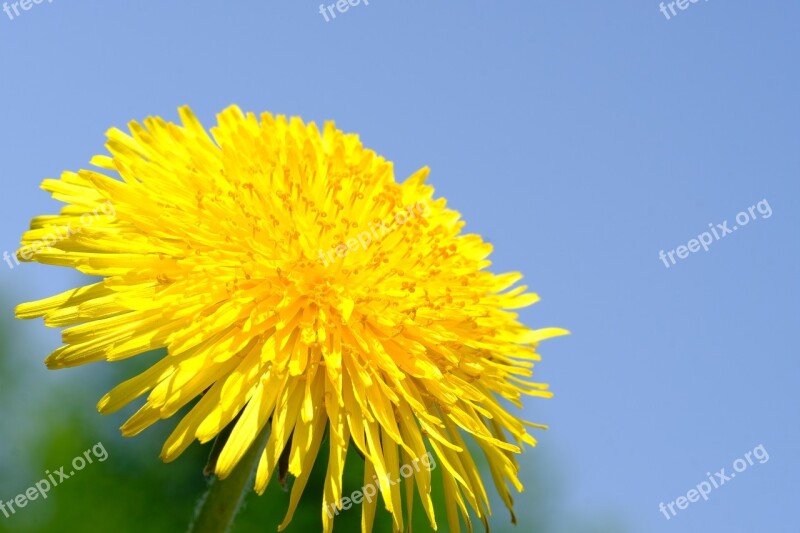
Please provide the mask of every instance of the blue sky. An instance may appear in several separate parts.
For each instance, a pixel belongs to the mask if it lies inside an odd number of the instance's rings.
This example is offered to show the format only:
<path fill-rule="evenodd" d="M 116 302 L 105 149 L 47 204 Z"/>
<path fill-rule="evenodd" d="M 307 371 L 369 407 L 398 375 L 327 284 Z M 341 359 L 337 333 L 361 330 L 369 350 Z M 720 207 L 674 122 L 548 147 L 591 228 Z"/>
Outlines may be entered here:
<path fill-rule="evenodd" d="M 795 531 L 794 504 L 800 496 L 796 383 L 800 370 L 795 337 L 800 291 L 797 278 L 800 151 L 800 77 L 797 70 L 800 9 L 795 3 L 697 2 L 667 20 L 655 1 L 581 2 L 441 2 L 372 0 L 326 22 L 314 2 L 55 2 L 39 4 L 12 20 L 0 11 L 0 177 L 5 191 L 0 197 L 0 251 L 14 249 L 30 218 L 58 207 L 38 186 L 41 179 L 87 166 L 91 156 L 102 151 L 105 130 L 154 114 L 177 120 L 177 107 L 188 103 L 209 126 L 217 112 L 233 102 L 248 110 L 289 114 L 320 122 L 333 118 L 342 129 L 359 133 L 364 143 L 395 162 L 398 180 L 424 165 L 432 166 L 430 182 L 467 219 L 467 229 L 494 243 L 494 271 L 519 271 L 543 300 L 521 314 L 529 326 L 565 326 L 574 334 L 542 344 L 539 378 L 552 384 L 554 399 L 527 402 L 526 416 L 550 425 L 536 452 L 556 463 L 540 482 L 563 486 L 566 508 L 615 513 L 635 532 Z M 77 284 L 77 275 L 31 264 L 12 270 L 0 262 L 0 289 L 13 302 L 44 296 Z M 755 465 L 668 521 L 657 507 L 675 499 L 761 443 L 771 460 Z M 14 323 L 12 332 L 23 350 L 8 356 L 27 369 L 32 388 L 58 378 L 45 371 L 40 361 L 59 339 L 39 323 Z M 719 222 L 728 221 L 765 199 L 773 211 L 667 268 L 658 258 L 659 250 L 675 250 Z"/>

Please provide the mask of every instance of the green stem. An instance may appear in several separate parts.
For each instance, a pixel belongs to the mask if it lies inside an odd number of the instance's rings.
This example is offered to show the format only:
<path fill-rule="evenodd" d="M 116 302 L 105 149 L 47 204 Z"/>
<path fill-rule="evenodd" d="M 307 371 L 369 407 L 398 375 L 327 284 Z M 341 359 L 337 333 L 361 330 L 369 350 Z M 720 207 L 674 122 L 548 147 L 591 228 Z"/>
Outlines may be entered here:
<path fill-rule="evenodd" d="M 254 473 L 269 434 L 269 423 L 262 432 L 228 477 L 224 480 L 213 477 L 209 489 L 199 502 L 194 520 L 189 529 L 189 533 L 225 533 L 229 531 L 244 500 L 245 493 L 250 490 Z"/>

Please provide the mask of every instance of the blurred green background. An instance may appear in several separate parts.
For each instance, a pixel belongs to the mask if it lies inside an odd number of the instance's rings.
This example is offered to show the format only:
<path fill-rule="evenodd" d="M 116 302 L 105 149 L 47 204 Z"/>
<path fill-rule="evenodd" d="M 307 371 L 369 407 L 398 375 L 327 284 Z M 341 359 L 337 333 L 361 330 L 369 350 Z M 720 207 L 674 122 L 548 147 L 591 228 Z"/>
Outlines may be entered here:
<path fill-rule="evenodd" d="M 62 466 L 70 473 L 72 459 L 101 442 L 108 453 L 107 461 L 96 461 L 50 490 L 47 500 L 38 498 L 7 518 L 0 512 L 0 532 L 45 532 L 78 531 L 87 533 L 166 532 L 186 532 L 198 501 L 209 485 L 202 473 L 212 446 L 196 443 L 174 463 L 164 465 L 158 457 L 163 442 L 177 422 L 177 417 L 157 424 L 133 439 L 122 438 L 117 428 L 141 405 L 140 401 L 113 415 L 103 417 L 95 410 L 96 401 L 114 385 L 138 373 L 164 354 L 156 351 L 121 362 L 96 364 L 64 371 L 48 371 L 42 363 L 49 347 L 58 346 L 58 331 L 45 328 L 40 320 L 12 323 L 15 302 L 7 294 L 2 297 L 3 320 L 0 326 L 0 403 L 2 407 L 0 448 L 0 499 L 7 502 Z M 587 514 L 561 505 L 561 497 L 569 488 L 569 480 L 553 458 L 539 448 L 527 450 L 520 458 L 525 492 L 514 497 L 518 526 L 513 526 L 506 508 L 492 491 L 491 479 L 487 469 L 482 472 L 492 499 L 491 531 L 510 532 L 617 533 L 627 531 L 620 521 L 608 513 Z M 275 532 L 287 509 L 289 494 L 273 479 L 267 492 L 260 497 L 250 490 L 233 532 Z M 321 530 L 321 500 L 327 457 L 323 452 L 315 463 L 314 472 L 287 533 L 307 533 Z M 355 452 L 348 455 L 343 495 L 363 487 L 363 460 Z M 336 533 L 360 532 L 361 506 L 355 505 L 348 511 L 341 511 L 335 522 Z M 448 532 L 438 476 L 433 470 L 435 501 L 439 531 Z M 414 511 L 414 532 L 432 531 L 418 499 Z M 380 503 L 374 529 L 376 533 L 391 532 L 390 518 Z M 476 531 L 484 529 L 478 521 Z M 21 331 L 29 338 L 18 337 Z"/>

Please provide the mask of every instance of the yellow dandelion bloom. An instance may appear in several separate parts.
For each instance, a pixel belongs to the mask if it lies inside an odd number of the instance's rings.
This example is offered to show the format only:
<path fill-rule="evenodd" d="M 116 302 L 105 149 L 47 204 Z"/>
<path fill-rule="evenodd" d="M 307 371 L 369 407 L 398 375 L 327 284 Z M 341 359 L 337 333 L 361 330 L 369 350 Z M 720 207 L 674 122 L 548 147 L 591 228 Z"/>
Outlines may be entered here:
<path fill-rule="evenodd" d="M 530 381 L 538 341 L 566 332 L 555 328 L 530 330 L 510 311 L 536 302 L 516 273 L 496 275 L 486 271 L 491 246 L 476 235 L 460 233 L 465 222 L 424 182 L 429 170 L 425 167 L 400 184 L 395 181 L 392 163 L 363 147 L 357 135 L 281 116 L 245 114 L 233 106 L 218 115 L 218 125 L 207 132 L 187 107 L 180 110 L 181 125 L 154 118 L 129 124 L 130 135 L 113 128 L 107 133 L 109 155 L 92 158 L 93 169 L 45 180 L 41 187 L 66 204 L 59 215 L 36 217 L 23 237 L 18 259 L 75 268 L 102 281 L 17 307 L 18 318 L 44 317 L 46 326 L 63 327 L 63 344 L 45 360 L 49 368 L 63 368 L 104 360 L 113 362 L 165 346 L 168 354 L 146 371 L 111 390 L 97 405 L 101 413 L 113 412 L 146 394 L 145 404 L 122 426 L 123 435 L 132 436 L 195 401 L 163 446 L 162 459 L 172 462 L 194 441 L 209 442 L 231 423 L 233 427 L 215 464 L 218 478 L 227 477 L 267 425 L 272 429 L 256 470 L 255 490 L 262 494 L 283 456 L 294 479 L 289 507 L 282 528 L 290 521 L 323 441 L 330 449 L 322 506 L 324 531 L 333 530 L 331 509 L 341 509 L 343 468 L 347 447 L 354 446 L 365 458 L 365 484 L 376 479 L 396 532 L 410 522 L 414 487 L 435 530 L 430 476 L 442 476 L 450 532 L 460 531 L 459 513 L 470 531 L 473 514 L 486 525 L 490 509 L 484 483 L 462 437 L 469 433 L 485 454 L 495 486 L 509 510 L 513 505 L 509 486 L 521 491 L 515 454 L 536 442 L 525 427 L 545 427 L 517 419 L 502 406 L 502 398 L 520 407 L 521 395 L 550 397 L 546 385 Z M 430 452 L 439 469 L 418 469 L 398 484 L 400 465 L 412 464 Z M 379 498 L 363 502 L 362 529 L 369 533 Z"/>

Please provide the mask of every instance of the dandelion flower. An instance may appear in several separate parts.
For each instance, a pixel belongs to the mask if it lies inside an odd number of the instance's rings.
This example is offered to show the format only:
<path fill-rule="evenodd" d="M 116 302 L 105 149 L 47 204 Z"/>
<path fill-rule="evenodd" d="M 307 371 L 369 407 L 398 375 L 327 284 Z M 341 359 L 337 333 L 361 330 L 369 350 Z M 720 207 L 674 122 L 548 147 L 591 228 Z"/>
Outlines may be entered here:
<path fill-rule="evenodd" d="M 144 372 L 113 388 L 98 404 L 99 412 L 110 413 L 147 394 L 145 403 L 120 429 L 129 437 L 191 405 L 163 446 L 162 460 L 173 461 L 195 440 L 207 443 L 232 426 L 214 467 L 220 480 L 229 475 L 266 426 L 271 430 L 258 462 L 254 489 L 262 494 L 283 457 L 294 480 L 283 528 L 291 520 L 321 446 L 330 446 L 322 506 L 324 531 L 332 531 L 331 508 L 341 508 L 343 470 L 348 447 L 355 447 L 365 459 L 365 484 L 376 479 L 396 532 L 409 523 L 415 489 L 434 530 L 437 523 L 431 497 L 431 475 L 441 475 L 450 532 L 461 531 L 459 514 L 470 531 L 473 515 L 486 525 L 490 507 L 483 480 L 463 437 L 470 436 L 485 454 L 494 484 L 509 510 L 512 506 L 511 486 L 521 492 L 516 457 L 524 443 L 536 445 L 527 427 L 541 428 L 509 413 L 503 399 L 521 408 L 521 395 L 550 397 L 547 385 L 530 381 L 538 341 L 566 332 L 556 328 L 532 330 L 519 323 L 513 310 L 536 302 L 516 273 L 496 275 L 487 271 L 491 246 L 476 235 L 461 233 L 464 223 L 426 183 L 427 167 L 398 184 L 391 163 L 362 145 L 358 136 L 284 116 L 244 114 L 235 106 L 218 115 L 218 125 L 207 132 L 188 108 L 180 109 L 181 125 L 154 118 L 129 124 L 130 134 L 111 128 L 106 146 L 111 155 L 92 158 L 93 169 L 45 180 L 41 187 L 66 204 L 60 214 L 34 218 L 18 252 L 19 259 L 69 267 L 103 280 L 16 308 L 17 318 L 43 317 L 46 326 L 63 327 L 63 344 L 45 360 L 51 369 L 129 358 L 153 349 L 166 348 L 166 356 Z M 439 469 L 420 469 L 398 483 L 400 467 L 431 453 Z M 379 498 L 362 502 L 362 530 L 369 533 Z"/>

